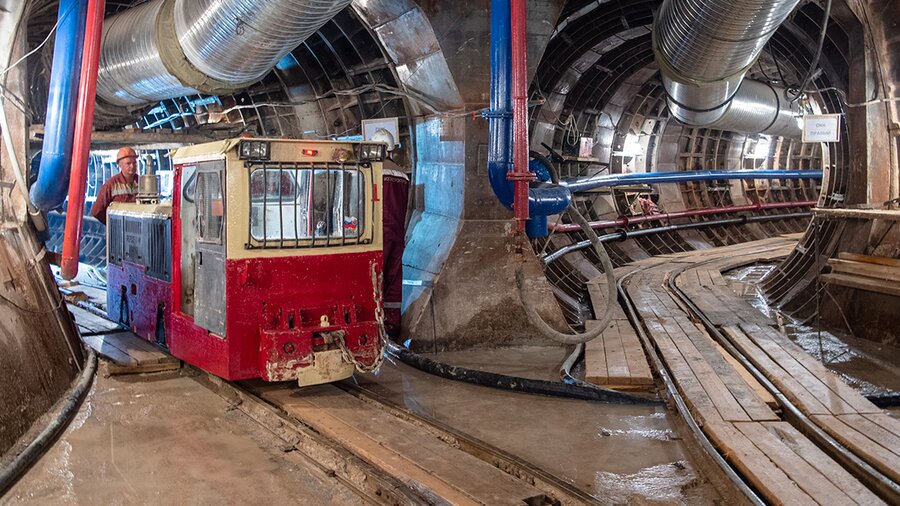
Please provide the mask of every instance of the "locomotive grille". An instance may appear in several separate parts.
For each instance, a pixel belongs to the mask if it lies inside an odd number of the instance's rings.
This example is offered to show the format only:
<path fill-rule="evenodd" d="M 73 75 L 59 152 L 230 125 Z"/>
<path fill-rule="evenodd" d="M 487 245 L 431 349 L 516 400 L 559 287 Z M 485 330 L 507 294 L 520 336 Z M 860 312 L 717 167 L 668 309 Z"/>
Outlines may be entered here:
<path fill-rule="evenodd" d="M 152 277 L 166 281 L 170 280 L 171 251 L 170 244 L 170 220 L 156 219 L 146 219 L 143 224 L 145 230 L 144 237 L 149 238 L 145 242 L 145 253 L 147 274 Z"/>
<path fill-rule="evenodd" d="M 124 217 L 119 215 L 109 214 L 107 226 L 108 232 L 107 257 L 108 263 L 120 265 L 124 255 L 124 236 L 123 232 L 124 222 Z"/>
<path fill-rule="evenodd" d="M 366 208 L 367 175 L 356 164 L 330 163 L 264 163 L 250 166 L 250 215 L 247 248 L 281 248 L 332 247 L 370 242 L 364 237 L 368 218 L 374 215 L 374 202 L 372 210 Z"/>
<path fill-rule="evenodd" d="M 108 262 L 119 266 L 124 261 L 144 267 L 146 275 L 165 281 L 170 281 L 171 273 L 171 221 L 167 218 L 156 216 L 136 216 L 125 214 L 118 214 L 111 210 L 108 219 Z"/>

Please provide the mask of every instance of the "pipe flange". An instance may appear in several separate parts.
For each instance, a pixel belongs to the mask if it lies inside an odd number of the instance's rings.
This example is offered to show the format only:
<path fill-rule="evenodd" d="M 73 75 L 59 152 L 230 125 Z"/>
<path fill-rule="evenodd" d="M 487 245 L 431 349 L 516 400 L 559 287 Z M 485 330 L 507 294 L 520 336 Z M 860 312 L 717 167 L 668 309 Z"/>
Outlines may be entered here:
<path fill-rule="evenodd" d="M 214 95 L 231 94 L 247 88 L 261 79 L 240 83 L 231 83 L 219 80 L 209 76 L 198 69 L 188 59 L 181 46 L 175 29 L 174 14 L 175 0 L 164 0 L 156 21 L 155 34 L 161 61 L 168 72 L 175 77 L 185 86 L 207 94 Z"/>

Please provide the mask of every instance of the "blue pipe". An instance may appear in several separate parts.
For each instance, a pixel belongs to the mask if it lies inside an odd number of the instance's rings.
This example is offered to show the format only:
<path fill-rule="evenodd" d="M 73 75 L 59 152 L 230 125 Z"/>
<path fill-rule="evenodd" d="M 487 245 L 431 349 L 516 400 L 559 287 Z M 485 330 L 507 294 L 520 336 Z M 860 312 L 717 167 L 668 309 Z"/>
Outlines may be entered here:
<path fill-rule="evenodd" d="M 682 182 L 745 179 L 819 179 L 823 178 L 823 172 L 818 170 L 752 170 L 714 171 L 702 170 L 700 171 L 684 171 L 597 175 L 560 180 L 560 184 L 573 193 L 604 187 L 638 184 L 658 184 Z"/>
<path fill-rule="evenodd" d="M 504 206 L 511 210 L 514 198 L 514 184 L 507 180 L 507 173 L 513 170 L 513 142 L 511 24 L 509 0 L 491 0 L 491 69 L 490 110 L 484 114 L 489 123 L 489 145 L 488 160 L 489 180 L 495 194 Z M 571 198 L 570 191 L 560 185 L 546 184 L 532 184 L 529 190 L 529 214 L 533 217 L 557 214 L 568 208 Z M 537 231 L 540 227 L 535 224 L 529 225 L 529 229 Z M 546 227 L 540 232 L 546 235 Z"/>
<path fill-rule="evenodd" d="M 40 168 L 37 181 L 30 191 L 31 200 L 38 209 L 49 211 L 59 207 L 67 196 L 69 170 L 71 165 L 76 102 L 78 93 L 85 24 L 87 15 L 87 0 L 61 0 L 58 13 L 59 22 L 55 41 L 46 115 L 44 136 Z"/>

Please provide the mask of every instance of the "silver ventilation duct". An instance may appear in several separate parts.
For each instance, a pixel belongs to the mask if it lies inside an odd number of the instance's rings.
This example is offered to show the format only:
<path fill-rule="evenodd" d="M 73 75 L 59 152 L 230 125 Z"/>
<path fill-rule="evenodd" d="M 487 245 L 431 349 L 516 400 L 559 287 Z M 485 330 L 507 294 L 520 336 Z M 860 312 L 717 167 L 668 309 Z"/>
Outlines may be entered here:
<path fill-rule="evenodd" d="M 800 106 L 785 99 L 784 90 L 764 83 L 744 80 L 745 74 L 755 63 L 765 44 L 796 6 L 800 0 L 757 0 L 737 2 L 730 0 L 665 0 L 654 23 L 653 44 L 671 114 L 683 123 L 745 133 L 759 133 L 799 138 L 801 131 L 796 119 L 800 112 Z"/>
<path fill-rule="evenodd" d="M 105 20 L 98 78 L 98 95 L 107 102 L 121 106 L 134 106 L 199 92 L 214 94 L 232 93 L 261 79 L 289 52 L 317 31 L 329 20 L 350 4 L 351 0 L 152 0 Z"/>
<path fill-rule="evenodd" d="M 105 19 L 97 82 L 97 94 L 109 103 L 122 106 L 139 105 L 154 101 L 196 93 L 192 88 L 184 86 L 178 79 L 168 71 L 161 58 L 156 41 L 156 20 L 164 3 L 160 0 L 142 4 Z"/>

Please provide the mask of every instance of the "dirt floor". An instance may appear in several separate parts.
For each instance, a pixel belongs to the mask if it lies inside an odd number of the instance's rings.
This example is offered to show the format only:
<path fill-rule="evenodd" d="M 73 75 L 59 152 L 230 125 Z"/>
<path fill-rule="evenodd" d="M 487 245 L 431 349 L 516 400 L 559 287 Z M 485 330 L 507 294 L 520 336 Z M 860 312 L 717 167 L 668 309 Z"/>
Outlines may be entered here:
<path fill-rule="evenodd" d="M 22 479 L 0 500 L 0 504 L 80 505 L 179 504 L 364 504 L 358 496 L 296 453 L 283 451 L 281 441 L 189 376 L 171 374 L 137 377 L 98 377 L 79 413 L 58 441 Z"/>

